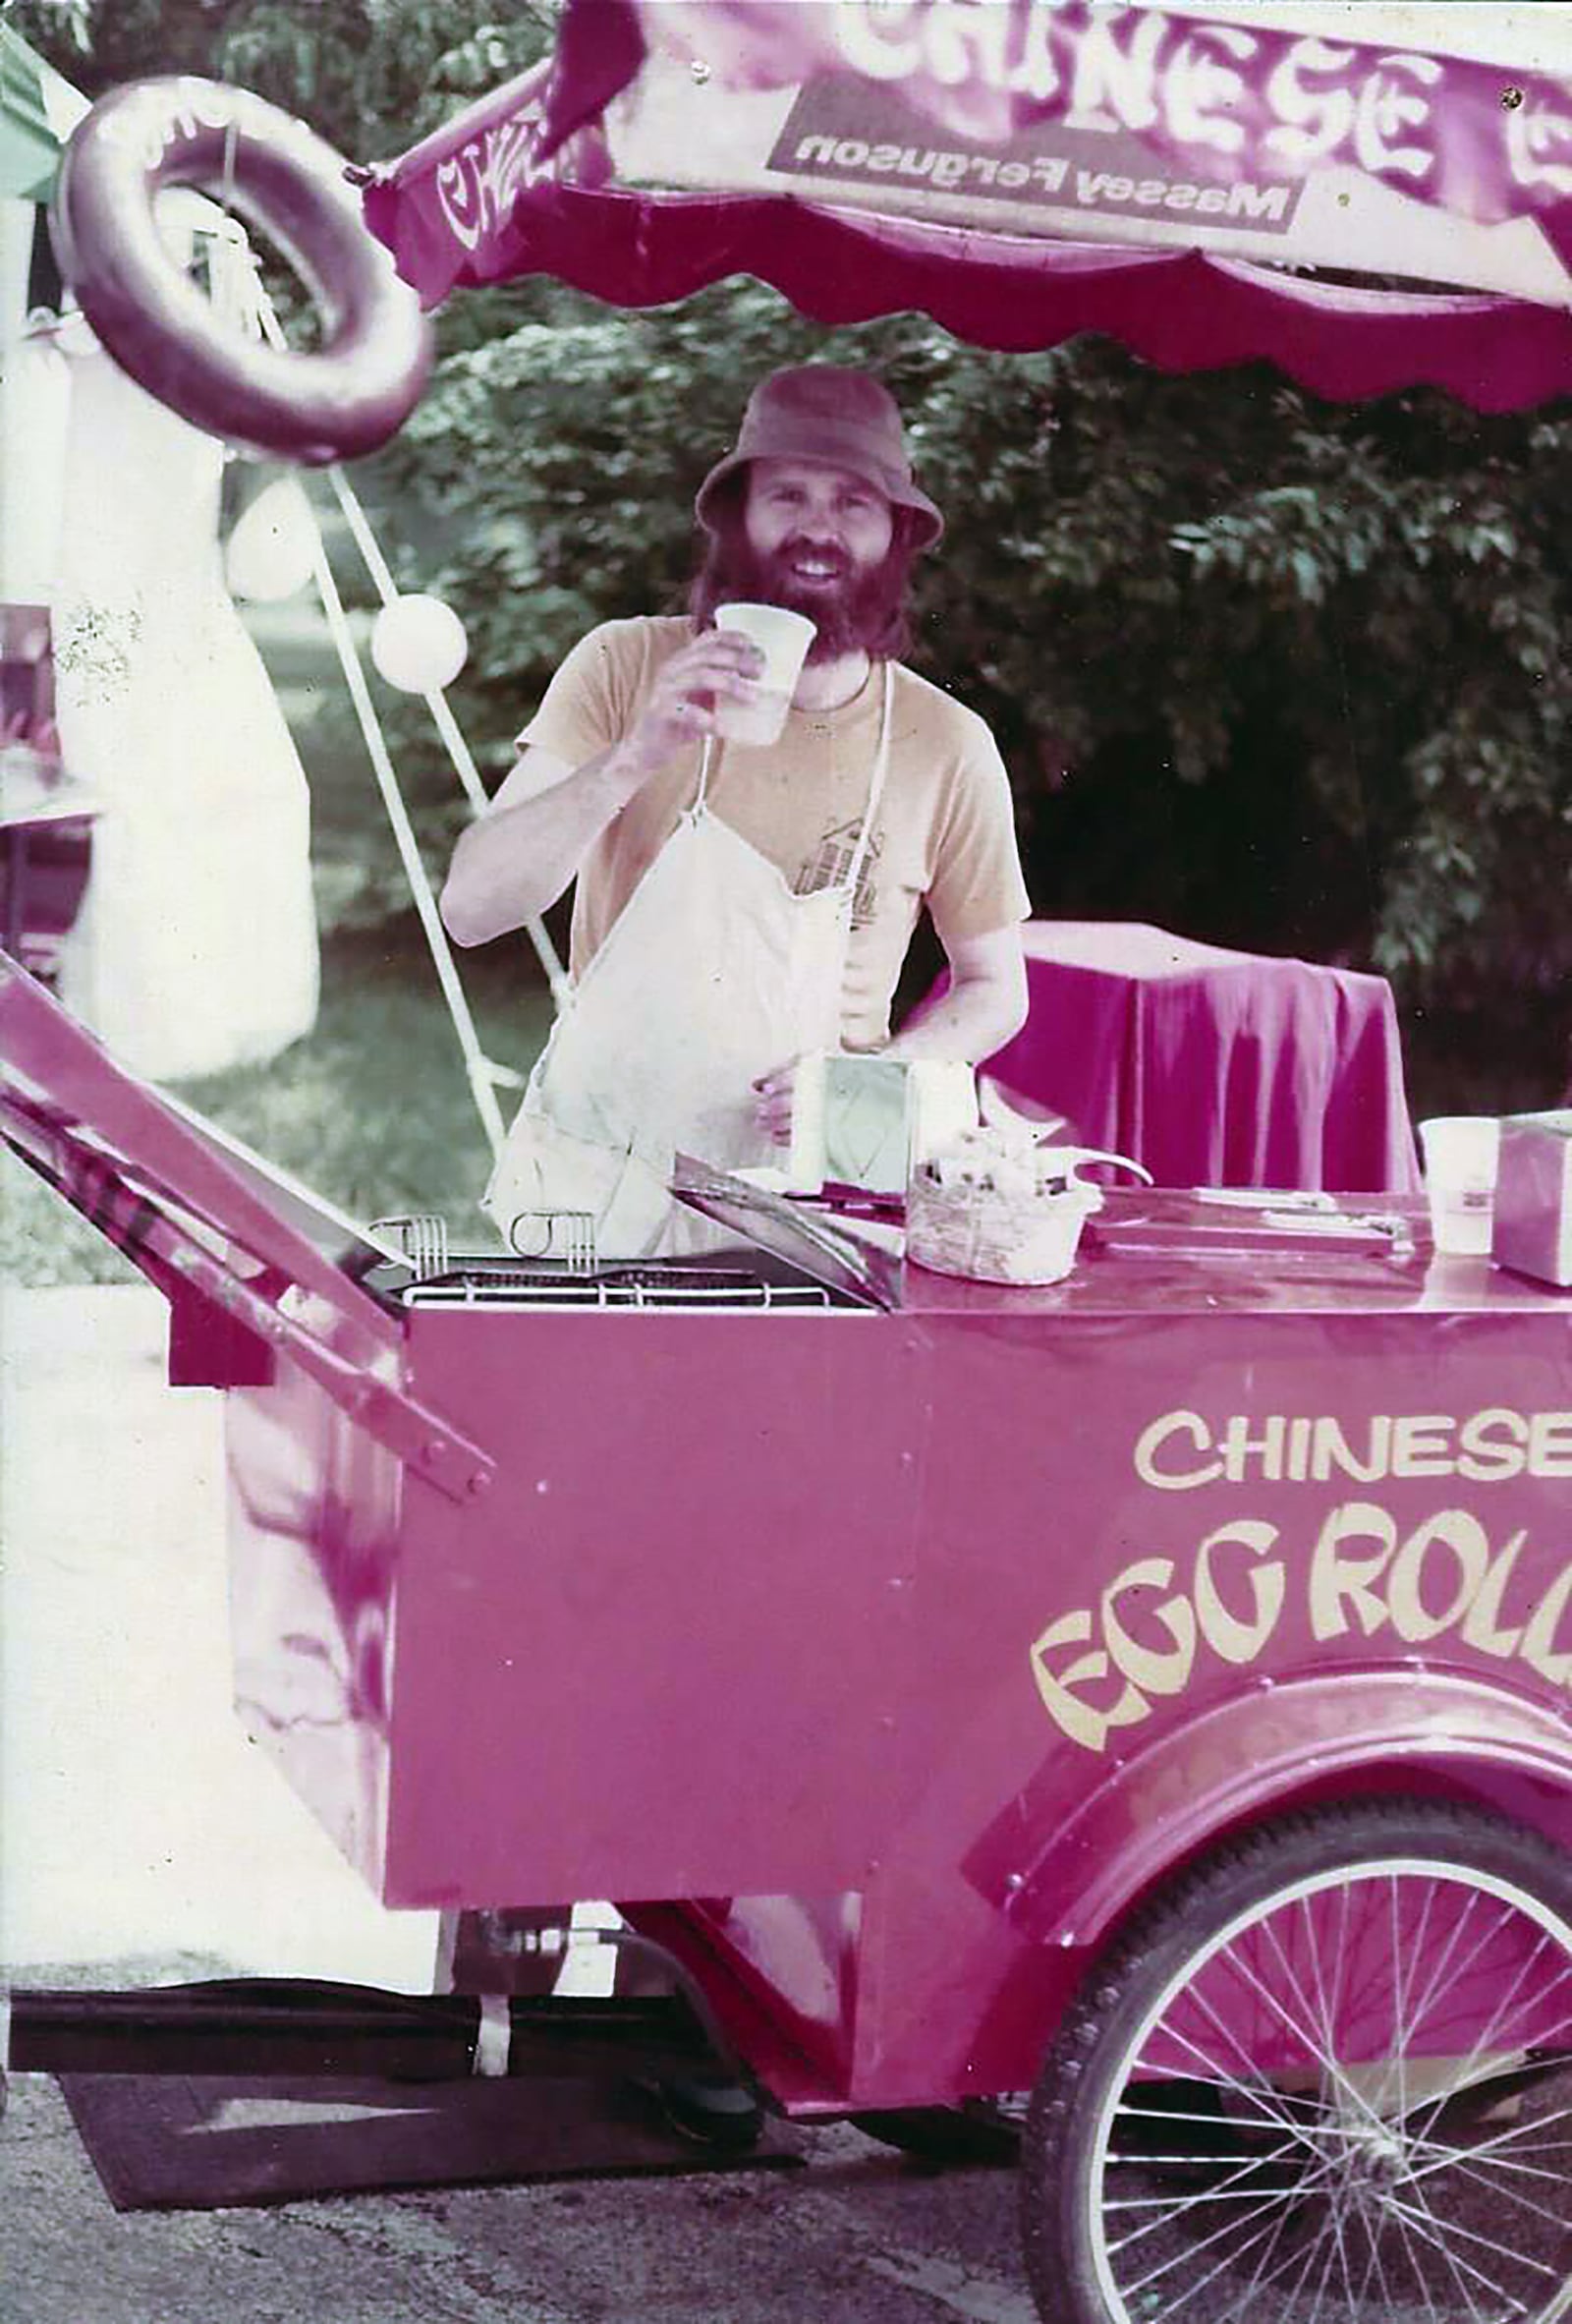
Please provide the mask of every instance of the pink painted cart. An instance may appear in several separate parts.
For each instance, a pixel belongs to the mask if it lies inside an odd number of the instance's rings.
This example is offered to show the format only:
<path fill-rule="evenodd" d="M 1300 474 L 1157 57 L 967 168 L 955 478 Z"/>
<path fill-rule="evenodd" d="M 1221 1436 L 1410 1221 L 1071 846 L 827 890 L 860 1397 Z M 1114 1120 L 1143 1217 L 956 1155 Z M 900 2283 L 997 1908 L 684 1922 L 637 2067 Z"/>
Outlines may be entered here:
<path fill-rule="evenodd" d="M 997 1290 L 804 1252 L 805 1267 L 742 1242 L 724 1261 L 586 1274 L 489 1257 L 393 1259 L 126 1078 L 28 977 L 0 975 L 4 1134 L 169 1293 L 173 1377 L 226 1388 L 237 1702 L 248 1729 L 389 1906 L 498 1907 L 608 1895 L 668 1964 L 709 2042 L 793 2117 L 854 2116 L 899 2144 L 951 2150 L 987 2126 L 980 2102 L 1035 2088 L 1022 2163 L 1027 2257 L 1045 2317 L 1242 2314 L 1269 2295 L 1284 2317 L 1549 2318 L 1567 2312 L 1572 2120 L 1572 1316 L 1566 1299 L 1477 1261 L 1433 1258 L 1410 1208 L 1369 1216 L 1165 1195 L 1111 1196 L 1075 1278 L 1048 1290 Z M 82 2062 L 82 1997 L 17 1997 L 25 2063 Z M 539 2041 L 570 2003 L 515 2004 L 515 2065 Z M 629 2057 L 695 2054 L 629 2004 Z"/>
<path fill-rule="evenodd" d="M 899 2145 L 950 2151 L 996 2129 L 998 2101 L 1032 2091 L 1022 2146 L 1024 2244 L 1037 2300 L 1052 2324 L 1275 2315 L 1295 2324 L 1550 2324 L 1572 2312 L 1572 1317 L 1567 1298 L 1478 1260 L 1436 1259 L 1412 1203 L 1110 1195 L 1072 1279 L 1048 1290 L 993 1290 L 881 1260 L 829 1221 L 726 1208 L 739 1239 L 720 1262 L 592 1270 L 451 1254 L 433 1229 L 379 1243 L 128 1078 L 26 976 L 0 962 L 3 1135 L 169 1295 L 172 1378 L 226 1389 L 237 1701 L 249 1729 L 388 1906 L 487 1910 L 611 1896 L 677 1998 L 616 2005 L 471 2000 L 206 2010 L 191 1998 L 16 1996 L 14 2063 L 380 2061 L 625 2057 L 653 2071 L 718 2060 L 800 2120 L 853 2116 Z M 1556 84 L 1466 67 L 1137 12 L 1114 33 L 1086 10 L 572 0 L 556 61 L 366 185 L 366 218 L 424 295 L 533 268 L 635 305 L 747 269 L 828 322 L 917 306 L 982 345 L 1037 345 L 1097 327 L 1175 368 L 1266 354 L 1322 393 L 1372 393 L 1424 377 L 1499 407 L 1572 384 Z M 181 84 L 105 140 L 116 169 L 257 191 L 286 167 L 256 122 Z M 1445 121 L 1434 179 L 1470 297 L 1347 295 L 1302 269 L 1376 264 L 1433 283 L 1441 245 L 1391 225 L 1394 170 Z M 1343 117 L 1360 146 L 1276 175 L 1285 132 Z M 287 377 L 262 357 L 245 373 L 246 426 Z M 313 407 L 311 457 L 348 374 L 341 364 Z M 1126 167 L 1130 106 L 1157 157 Z"/>

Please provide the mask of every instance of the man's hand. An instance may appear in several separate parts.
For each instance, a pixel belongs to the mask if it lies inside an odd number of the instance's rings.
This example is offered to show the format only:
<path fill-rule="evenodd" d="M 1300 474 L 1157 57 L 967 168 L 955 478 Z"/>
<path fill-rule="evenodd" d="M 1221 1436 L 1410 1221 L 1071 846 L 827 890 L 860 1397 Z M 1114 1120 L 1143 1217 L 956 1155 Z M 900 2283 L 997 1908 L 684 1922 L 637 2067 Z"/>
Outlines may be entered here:
<path fill-rule="evenodd" d="M 756 1095 L 756 1120 L 775 1145 L 787 1145 L 791 1142 L 796 1075 L 801 1058 L 794 1058 L 757 1078 L 752 1085 Z"/>
<path fill-rule="evenodd" d="M 737 633 L 708 631 L 670 656 L 655 678 L 641 713 L 625 736 L 597 758 L 577 768 L 536 745 L 525 749 L 486 811 L 459 838 L 440 899 L 442 919 L 456 941 L 467 945 L 486 941 L 546 910 L 562 894 L 601 831 L 681 750 L 715 730 L 717 700 L 748 700 L 765 663 L 760 648 Z"/>
<path fill-rule="evenodd" d="M 641 781 L 654 774 L 694 739 L 716 732 L 718 701 L 748 701 L 754 696 L 766 659 L 758 644 L 736 632 L 710 629 L 674 654 L 662 665 L 640 715 L 615 755 Z"/>

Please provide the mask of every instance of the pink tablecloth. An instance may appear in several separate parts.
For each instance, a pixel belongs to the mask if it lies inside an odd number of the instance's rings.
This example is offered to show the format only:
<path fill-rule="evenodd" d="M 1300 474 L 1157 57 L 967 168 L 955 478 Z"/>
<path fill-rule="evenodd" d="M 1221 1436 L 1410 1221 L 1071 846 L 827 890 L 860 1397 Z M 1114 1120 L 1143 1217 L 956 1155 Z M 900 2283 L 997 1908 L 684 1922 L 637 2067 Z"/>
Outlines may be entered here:
<path fill-rule="evenodd" d="M 1405 1097 L 1398 1028 L 1390 989 L 1379 976 L 1221 949 L 1138 924 L 1039 922 L 1025 930 L 1032 1005 L 1028 1024 L 987 1068 L 1008 1089 L 1068 1114 L 1084 1140 L 1141 1161 L 1163 1185 L 1245 1185 L 1367 1192 L 1414 1192 L 1421 1184 Z"/>

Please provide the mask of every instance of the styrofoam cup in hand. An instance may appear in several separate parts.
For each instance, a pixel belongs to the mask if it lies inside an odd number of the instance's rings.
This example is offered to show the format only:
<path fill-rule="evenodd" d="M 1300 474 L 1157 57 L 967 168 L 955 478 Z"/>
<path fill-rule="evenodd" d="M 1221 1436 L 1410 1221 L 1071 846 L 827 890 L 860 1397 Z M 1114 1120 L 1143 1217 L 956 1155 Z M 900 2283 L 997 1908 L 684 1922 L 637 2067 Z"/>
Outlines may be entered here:
<path fill-rule="evenodd" d="M 765 655 L 765 666 L 747 698 L 719 698 L 715 719 L 723 737 L 756 747 L 773 743 L 782 732 L 795 688 L 817 626 L 810 618 L 791 609 L 763 603 L 728 602 L 715 607 L 716 628 L 742 633 L 758 645 Z"/>
<path fill-rule="evenodd" d="M 1478 1255 L 1489 1253 L 1499 1146 L 1499 1121 L 1489 1117 L 1457 1116 L 1430 1118 L 1418 1124 L 1433 1239 L 1436 1251 L 1458 1255 Z"/>

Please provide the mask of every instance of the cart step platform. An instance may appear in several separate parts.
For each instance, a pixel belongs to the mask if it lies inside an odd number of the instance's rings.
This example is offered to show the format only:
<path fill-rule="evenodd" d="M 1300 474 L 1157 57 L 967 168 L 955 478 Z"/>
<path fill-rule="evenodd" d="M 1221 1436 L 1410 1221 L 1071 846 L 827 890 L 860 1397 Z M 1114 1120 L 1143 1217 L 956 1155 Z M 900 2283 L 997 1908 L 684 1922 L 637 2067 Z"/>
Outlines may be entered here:
<path fill-rule="evenodd" d="M 702 2146 L 671 2128 L 653 2097 L 626 2078 L 424 2083 L 362 2077 L 305 2078 L 266 2082 L 224 2076 L 75 2074 L 59 2077 L 62 2093 L 106 2193 L 118 2210 L 235 2208 L 405 2188 L 634 2175 L 798 2168 L 803 2132 L 772 2122 L 755 2148 L 738 2154 Z"/>

